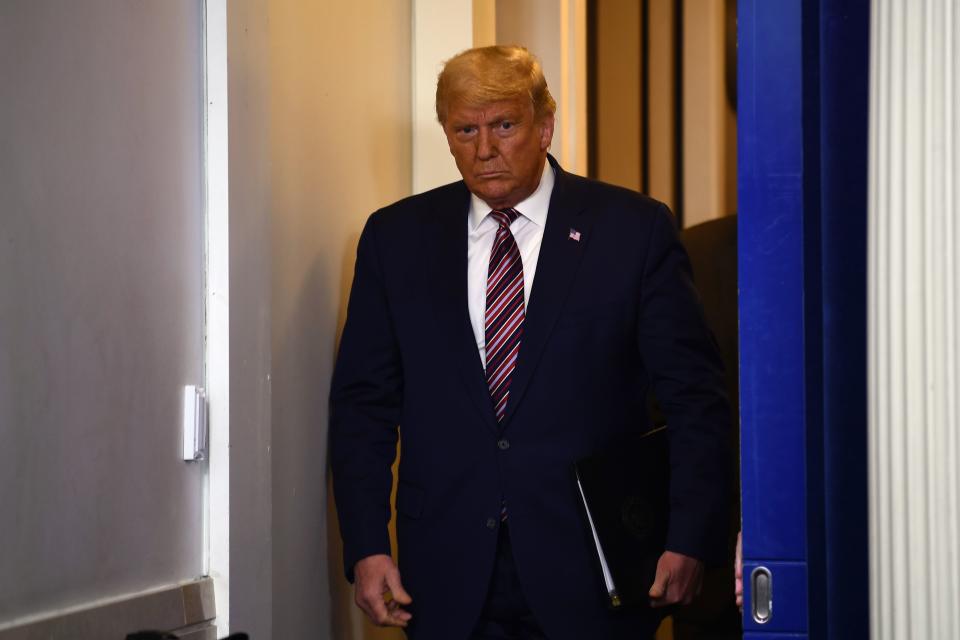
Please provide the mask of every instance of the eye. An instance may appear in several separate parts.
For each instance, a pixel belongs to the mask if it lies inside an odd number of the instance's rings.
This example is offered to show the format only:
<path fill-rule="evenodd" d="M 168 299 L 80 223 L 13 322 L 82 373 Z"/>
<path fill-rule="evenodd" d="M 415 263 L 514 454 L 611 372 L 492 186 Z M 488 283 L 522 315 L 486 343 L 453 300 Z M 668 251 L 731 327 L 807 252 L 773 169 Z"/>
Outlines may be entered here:
<path fill-rule="evenodd" d="M 459 129 L 459 133 L 466 135 L 470 135 L 474 132 L 476 128 L 473 126 L 464 126 L 460 128 Z"/>
<path fill-rule="evenodd" d="M 500 124 L 500 128 L 503 130 L 508 130 L 512 129 L 514 126 L 513 122 L 507 121 L 502 121 Z"/>

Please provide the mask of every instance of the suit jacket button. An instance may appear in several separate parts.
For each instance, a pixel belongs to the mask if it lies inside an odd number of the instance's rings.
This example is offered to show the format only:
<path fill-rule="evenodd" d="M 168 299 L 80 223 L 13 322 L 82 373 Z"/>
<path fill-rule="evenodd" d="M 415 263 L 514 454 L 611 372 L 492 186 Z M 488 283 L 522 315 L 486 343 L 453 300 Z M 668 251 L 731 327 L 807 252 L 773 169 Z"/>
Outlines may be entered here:
<path fill-rule="evenodd" d="M 497 442 L 497 445 L 500 450 L 504 450 L 504 451 L 510 448 L 510 444 L 508 440 L 504 439 L 502 439 Z"/>
<path fill-rule="evenodd" d="M 497 521 L 496 519 L 491 517 L 487 519 L 486 524 L 487 528 L 491 529 L 495 529 L 497 525 Z"/>

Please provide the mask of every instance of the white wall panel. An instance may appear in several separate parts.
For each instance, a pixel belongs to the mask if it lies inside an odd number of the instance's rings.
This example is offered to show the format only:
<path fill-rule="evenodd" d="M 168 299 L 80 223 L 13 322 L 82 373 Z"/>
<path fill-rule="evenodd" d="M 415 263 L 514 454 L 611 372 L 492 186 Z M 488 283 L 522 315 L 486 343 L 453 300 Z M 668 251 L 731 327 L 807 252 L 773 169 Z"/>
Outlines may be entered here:
<path fill-rule="evenodd" d="M 0 627 L 22 618 L 194 578 L 202 573 L 202 466 L 181 460 L 182 384 L 203 384 L 203 362 L 202 7 L 197 1 L 129 2 L 98 0 L 80 3 L 10 0 L 0 6 L 0 381 Z"/>
<path fill-rule="evenodd" d="M 869 224 L 869 310 L 871 625 L 873 638 L 960 638 L 960 537 L 960 452 L 958 400 L 960 396 L 960 307 L 960 264 L 955 253 L 960 244 L 960 201 L 956 186 L 960 181 L 960 103 L 958 93 L 960 82 L 960 10 L 954 0 L 922 0 L 905 2 L 873 1 L 872 33 Z"/>
<path fill-rule="evenodd" d="M 443 131 L 436 118 L 435 101 L 437 77 L 445 61 L 460 52 L 473 46 L 473 0 L 412 0 L 412 80 L 412 150 L 413 166 L 412 181 L 413 193 L 419 193 L 461 178 L 449 150 Z M 483 33 L 489 33 L 488 27 Z"/>

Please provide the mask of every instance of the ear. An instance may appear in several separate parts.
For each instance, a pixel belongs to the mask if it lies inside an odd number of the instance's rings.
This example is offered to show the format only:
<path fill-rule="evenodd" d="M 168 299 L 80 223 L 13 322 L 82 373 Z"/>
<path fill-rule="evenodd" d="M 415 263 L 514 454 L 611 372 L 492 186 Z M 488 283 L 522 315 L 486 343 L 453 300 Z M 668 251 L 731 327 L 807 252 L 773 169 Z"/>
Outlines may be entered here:
<path fill-rule="evenodd" d="M 542 118 L 539 125 L 541 138 L 540 139 L 540 146 L 542 152 L 548 150 L 552 142 L 554 130 L 555 119 L 553 114 L 548 114 Z"/>

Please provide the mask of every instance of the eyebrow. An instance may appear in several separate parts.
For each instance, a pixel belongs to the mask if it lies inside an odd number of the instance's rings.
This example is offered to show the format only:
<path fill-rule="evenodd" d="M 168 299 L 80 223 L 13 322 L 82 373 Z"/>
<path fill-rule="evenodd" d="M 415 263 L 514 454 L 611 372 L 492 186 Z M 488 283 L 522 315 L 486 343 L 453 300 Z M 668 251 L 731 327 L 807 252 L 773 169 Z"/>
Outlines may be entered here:
<path fill-rule="evenodd" d="M 521 115 L 511 110 L 499 112 L 492 116 L 483 123 L 478 123 L 475 119 L 465 120 L 452 120 L 451 122 L 454 128 L 458 129 L 469 126 L 477 126 L 481 124 L 486 125 L 493 125 L 506 120 L 517 122 L 521 121 Z"/>

